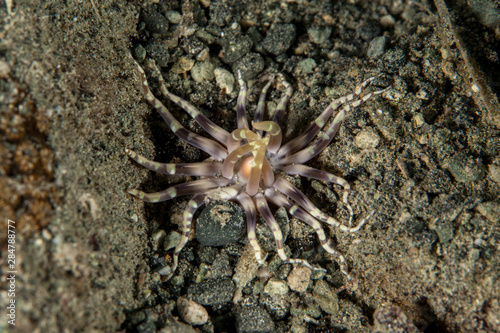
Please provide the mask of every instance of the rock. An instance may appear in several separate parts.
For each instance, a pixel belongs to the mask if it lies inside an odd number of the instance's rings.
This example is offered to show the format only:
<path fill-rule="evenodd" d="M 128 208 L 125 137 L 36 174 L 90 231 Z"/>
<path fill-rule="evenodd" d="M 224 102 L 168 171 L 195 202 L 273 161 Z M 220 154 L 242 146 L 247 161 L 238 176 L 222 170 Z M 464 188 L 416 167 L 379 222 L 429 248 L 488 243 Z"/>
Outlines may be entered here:
<path fill-rule="evenodd" d="M 428 172 L 425 177 L 422 183 L 422 188 L 429 193 L 435 194 L 446 193 L 450 190 L 451 186 L 452 186 L 450 177 L 448 175 L 445 171 L 437 169 L 433 169 Z"/>
<path fill-rule="evenodd" d="M 373 39 L 368 46 L 367 55 L 370 59 L 379 59 L 384 53 L 386 49 L 388 41 L 388 38 L 384 36 L 380 36 Z"/>
<path fill-rule="evenodd" d="M 185 297 L 180 296 L 177 300 L 177 307 L 179 314 L 183 320 L 187 323 L 191 325 L 201 325 L 205 324 L 208 320 L 208 313 L 204 307 L 197 303 Z"/>
<path fill-rule="evenodd" d="M 146 25 L 146 29 L 155 34 L 161 35 L 165 35 L 168 31 L 169 24 L 167 18 L 166 18 L 162 15 L 158 13 L 148 13 L 144 14 L 142 19 Z"/>
<path fill-rule="evenodd" d="M 151 235 L 152 245 L 154 250 L 158 250 L 160 248 L 160 244 L 163 244 L 166 234 L 166 232 L 162 229 L 160 229 L 156 231 Z"/>
<path fill-rule="evenodd" d="M 223 278 L 221 279 L 209 279 L 197 284 L 192 284 L 188 289 L 188 294 L 191 299 L 196 302 L 203 305 L 207 305 L 224 304 L 229 303 L 232 299 L 235 290 L 235 286 L 233 282 L 228 278 Z"/>
<path fill-rule="evenodd" d="M 241 58 L 250 51 L 253 44 L 252 40 L 249 36 L 241 35 L 236 35 L 233 33 L 227 32 L 219 41 L 219 43 L 222 48 L 221 55 L 221 60 L 227 64 L 231 64 Z"/>
<path fill-rule="evenodd" d="M 481 162 L 473 160 L 473 158 L 469 156 L 468 158 L 464 152 L 460 152 L 446 159 L 443 165 L 443 168 L 448 169 L 457 182 L 475 182 L 483 178 L 486 172 L 485 167 Z"/>
<path fill-rule="evenodd" d="M 226 201 L 220 201 L 216 200 L 207 205 L 201 213 L 197 221 L 196 228 L 196 239 L 205 246 L 222 246 L 239 240 L 245 233 L 246 222 L 242 208 L 238 205 L 234 203 Z"/>
<path fill-rule="evenodd" d="M 307 30 L 307 33 L 310 40 L 315 44 L 321 45 L 328 41 L 332 31 L 332 28 L 328 26 L 324 26 L 326 27 L 312 27 Z"/>
<path fill-rule="evenodd" d="M 281 296 L 265 294 L 263 294 L 259 299 L 260 304 L 264 305 L 267 310 L 272 317 L 272 318 L 276 320 L 280 320 L 286 317 L 290 311 L 290 304 L 289 297 L 285 295 Z"/>
<path fill-rule="evenodd" d="M 249 53 L 236 62 L 234 64 L 232 68 L 234 73 L 238 73 L 238 69 L 241 72 L 243 80 L 247 81 L 254 78 L 261 73 L 264 68 L 265 63 L 263 58 L 259 54 L 255 53 Z"/>
<path fill-rule="evenodd" d="M 227 70 L 222 68 L 216 68 L 214 71 L 215 79 L 218 86 L 222 91 L 224 94 L 228 94 L 229 95 L 233 92 L 234 88 L 234 86 L 235 78 L 233 74 Z"/>
<path fill-rule="evenodd" d="M 482 203 L 478 204 L 476 208 L 478 212 L 482 215 L 492 223 L 496 223 L 500 222 L 500 204 L 496 202 L 484 202 L 486 203 Z"/>
<path fill-rule="evenodd" d="M 372 129 L 370 128 L 364 128 L 362 131 L 357 134 L 355 138 L 355 142 L 358 147 L 362 149 L 372 149 L 378 146 L 380 139 L 379 135 Z"/>
<path fill-rule="evenodd" d="M 167 251 L 174 248 L 179 244 L 181 237 L 181 236 L 178 232 L 174 231 L 171 231 L 165 238 L 164 240 L 163 247 L 165 251 Z"/>
<path fill-rule="evenodd" d="M 339 303 L 337 294 L 333 292 L 333 291 L 326 281 L 322 280 L 318 280 L 315 285 L 313 292 L 313 296 L 316 301 L 323 311 L 329 314 L 336 314 L 339 310 Z"/>
<path fill-rule="evenodd" d="M 296 27 L 292 24 L 276 24 L 270 30 L 262 43 L 262 45 L 266 51 L 275 55 L 281 54 L 287 51 L 292 44 L 296 36 Z"/>
<path fill-rule="evenodd" d="M 157 332 L 161 333 L 197 333 L 197 331 L 189 325 L 182 323 L 171 323 L 169 324 Z"/>
<path fill-rule="evenodd" d="M 237 313 L 236 317 L 237 333 L 256 333 L 273 332 L 275 327 L 272 319 L 265 309 L 259 306 L 243 306 Z"/>
<path fill-rule="evenodd" d="M 214 73 L 215 65 L 209 61 L 205 61 L 203 62 L 196 62 L 196 63 L 193 67 L 190 72 L 192 77 L 195 82 L 200 83 L 213 80 L 215 76 Z"/>
<path fill-rule="evenodd" d="M 306 291 L 310 281 L 311 273 L 312 273 L 310 268 L 303 266 L 296 266 L 290 273 L 287 278 L 288 286 L 293 290 L 299 292 L 304 292 Z"/>
<path fill-rule="evenodd" d="M 289 289 L 287 284 L 282 280 L 275 278 L 270 278 L 264 289 L 264 293 L 266 293 L 272 295 L 285 295 L 287 294 Z"/>

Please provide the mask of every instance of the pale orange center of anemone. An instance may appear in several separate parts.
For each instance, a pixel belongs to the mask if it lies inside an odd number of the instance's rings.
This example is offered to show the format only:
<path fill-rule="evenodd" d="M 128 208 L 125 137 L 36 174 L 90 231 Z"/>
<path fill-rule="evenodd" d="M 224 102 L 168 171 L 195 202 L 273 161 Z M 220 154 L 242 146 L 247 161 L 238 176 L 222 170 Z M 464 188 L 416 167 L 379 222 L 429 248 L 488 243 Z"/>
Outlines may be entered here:
<path fill-rule="evenodd" d="M 252 156 L 248 156 L 248 157 L 244 159 L 240 167 L 239 172 L 240 179 L 241 179 L 245 182 L 247 182 L 250 176 L 250 175 L 254 161 L 254 157 Z"/>

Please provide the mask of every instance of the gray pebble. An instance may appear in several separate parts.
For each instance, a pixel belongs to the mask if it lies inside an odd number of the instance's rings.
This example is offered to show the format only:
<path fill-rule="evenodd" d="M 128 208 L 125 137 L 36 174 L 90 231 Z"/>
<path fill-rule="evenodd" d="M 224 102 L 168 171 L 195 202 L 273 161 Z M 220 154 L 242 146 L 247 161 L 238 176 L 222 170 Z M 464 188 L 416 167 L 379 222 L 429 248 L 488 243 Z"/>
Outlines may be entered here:
<path fill-rule="evenodd" d="M 162 15 L 158 13 L 147 13 L 143 15 L 143 20 L 146 25 L 146 29 L 155 34 L 161 35 L 165 35 L 168 31 L 169 24 L 167 19 Z"/>
<path fill-rule="evenodd" d="M 246 222 L 243 211 L 240 206 L 234 203 L 226 201 L 213 201 L 203 209 L 197 221 L 196 230 L 196 239 L 205 246 L 220 246 L 237 241 L 244 235 L 245 231 Z"/>
<path fill-rule="evenodd" d="M 203 281 L 200 283 L 191 285 L 188 289 L 188 294 L 191 299 L 196 302 L 203 305 L 209 305 L 224 304 L 229 303 L 232 299 L 233 295 L 235 291 L 235 286 L 232 280 L 228 278 L 224 278 L 222 279 L 210 279 Z"/>
<path fill-rule="evenodd" d="M 250 51 L 253 44 L 251 38 L 247 36 L 237 36 L 228 33 L 218 41 L 222 48 L 222 55 L 221 59 L 226 63 L 231 64 L 241 58 Z"/>
<path fill-rule="evenodd" d="M 448 169 L 454 177 L 456 181 L 461 182 L 474 182 L 479 180 L 483 178 L 486 172 L 485 166 L 481 163 L 477 161 L 474 161 L 472 157 L 468 156 L 464 152 L 459 152 L 451 157 L 447 158 L 443 164 L 443 168 Z"/>
<path fill-rule="evenodd" d="M 388 38 L 384 36 L 380 36 L 373 39 L 368 46 L 367 55 L 370 59 L 379 59 L 384 53 L 386 49 L 388 41 Z"/>
<path fill-rule="evenodd" d="M 259 300 L 260 304 L 264 305 L 267 310 L 270 314 L 275 320 L 280 320 L 286 317 L 290 310 L 290 303 L 287 296 L 267 295 L 263 294 Z"/>
<path fill-rule="evenodd" d="M 243 80 L 249 80 L 254 78 L 261 73 L 264 68 L 265 63 L 263 58 L 259 54 L 255 53 L 249 53 L 239 60 L 233 64 L 233 72 L 236 73 L 240 70 L 242 75 Z"/>
<path fill-rule="evenodd" d="M 318 303 L 322 310 L 329 314 L 336 314 L 339 310 L 339 302 L 337 294 L 333 292 L 332 288 L 328 284 L 325 280 L 318 280 L 315 285 L 313 292 L 313 296 L 317 303 Z"/>
<path fill-rule="evenodd" d="M 192 77 L 195 82 L 200 83 L 213 80 L 215 76 L 214 73 L 215 65 L 209 61 L 205 61 L 203 62 L 196 62 L 190 72 Z"/>
<path fill-rule="evenodd" d="M 178 11 L 170 10 L 171 11 L 167 11 L 165 14 L 166 19 L 172 24 L 178 24 L 181 22 L 182 16 Z"/>
<path fill-rule="evenodd" d="M 435 194 L 446 193 L 450 190 L 452 184 L 450 178 L 446 172 L 438 169 L 434 169 L 429 171 L 425 177 L 422 183 L 422 188 L 429 193 Z"/>
<path fill-rule="evenodd" d="M 296 27 L 292 24 L 275 24 L 268 33 L 263 42 L 262 45 L 266 51 L 275 55 L 279 55 L 287 51 L 291 46 L 296 36 Z"/>
<path fill-rule="evenodd" d="M 273 332 L 275 327 L 272 319 L 265 309 L 259 306 L 244 306 L 238 310 L 236 318 L 237 324 L 237 333 L 256 333 Z"/>
<path fill-rule="evenodd" d="M 332 31 L 332 27 L 326 26 L 328 27 L 312 27 L 307 30 L 308 36 L 310 40 L 314 43 L 319 45 L 323 44 L 328 41 Z"/>

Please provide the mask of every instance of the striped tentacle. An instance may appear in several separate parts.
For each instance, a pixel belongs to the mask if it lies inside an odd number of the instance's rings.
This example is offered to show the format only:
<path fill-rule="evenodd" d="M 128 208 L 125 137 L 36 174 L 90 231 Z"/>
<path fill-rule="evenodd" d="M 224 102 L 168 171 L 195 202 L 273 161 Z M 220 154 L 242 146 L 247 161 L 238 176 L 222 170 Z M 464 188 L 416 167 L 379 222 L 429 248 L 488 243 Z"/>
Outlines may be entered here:
<path fill-rule="evenodd" d="M 342 105 L 353 100 L 354 98 L 359 97 L 365 87 L 377 77 L 373 77 L 366 80 L 356 87 L 353 93 L 336 99 L 328 105 L 328 106 L 315 120 L 310 123 L 308 127 L 301 135 L 282 146 L 273 159 L 278 159 L 282 157 L 298 151 L 303 148 L 313 140 L 314 138 L 324 126 L 335 110 L 336 110 Z"/>
<path fill-rule="evenodd" d="M 266 84 L 263 88 L 259 97 L 259 99 L 256 110 L 254 116 L 254 122 L 259 122 L 263 121 L 264 116 L 265 102 L 266 96 L 269 88 L 273 82 L 274 80 L 274 75 L 266 75 L 261 78 L 261 81 L 268 80 Z M 262 132 L 258 134 L 262 135 Z"/>
<path fill-rule="evenodd" d="M 318 136 L 318 140 L 309 146 L 290 156 L 282 158 L 273 162 L 274 165 L 278 165 L 300 163 L 304 163 L 312 159 L 324 150 L 328 146 L 335 136 L 341 125 L 347 113 L 354 108 L 365 102 L 373 96 L 383 93 L 386 89 L 370 93 L 351 103 L 346 104 L 336 115 L 330 126 L 328 128 L 323 134 Z"/>
<path fill-rule="evenodd" d="M 238 70 L 238 82 L 240 85 L 240 91 L 237 100 L 237 124 L 238 128 L 242 129 L 243 128 L 248 128 L 248 122 L 246 114 L 246 106 L 247 88 L 246 84 L 242 78 L 241 72 L 242 71 Z"/>
<path fill-rule="evenodd" d="M 295 175 L 299 175 L 305 177 L 321 180 L 339 185 L 344 188 L 343 203 L 347 208 L 350 214 L 349 226 L 351 226 L 354 214 L 351 206 L 348 201 L 348 195 L 351 188 L 348 182 L 342 178 L 336 176 L 330 173 L 320 170 L 301 164 L 297 164 L 293 165 L 287 165 L 276 168 L 288 174 Z"/>
<path fill-rule="evenodd" d="M 193 194 L 206 191 L 212 189 L 229 185 L 235 183 L 232 180 L 224 178 L 206 178 L 176 185 L 162 191 L 154 193 L 146 193 L 135 189 L 131 190 L 128 190 L 128 193 L 144 201 L 153 203 L 166 201 L 180 196 Z"/>
<path fill-rule="evenodd" d="M 245 212 L 247 220 L 247 234 L 249 242 L 254 250 L 257 262 L 261 265 L 265 263 L 265 258 L 263 258 L 263 252 L 257 240 L 256 233 L 256 217 L 257 213 L 254 202 L 249 195 L 243 192 L 239 194 L 236 198 L 243 208 Z"/>
<path fill-rule="evenodd" d="M 344 225 L 334 218 L 327 215 L 320 210 L 298 189 L 283 178 L 278 178 L 274 183 L 273 187 L 296 202 L 299 206 L 303 208 L 311 214 L 315 218 L 328 224 L 332 225 L 337 228 L 345 232 L 355 232 L 359 230 L 374 213 L 373 211 L 355 227 L 351 228 Z"/>
<path fill-rule="evenodd" d="M 322 227 L 320 222 L 318 221 L 299 206 L 291 204 L 287 197 L 273 189 L 267 189 L 264 194 L 267 199 L 272 202 L 276 205 L 285 207 L 291 215 L 311 226 L 315 231 L 321 244 L 325 251 L 331 254 L 336 255 L 339 259 L 339 264 L 342 272 L 347 276 L 349 280 L 351 279 L 347 268 L 344 256 L 340 253 L 330 246 L 330 241 L 327 237 Z"/>
<path fill-rule="evenodd" d="M 164 79 L 155 63 L 153 61 L 153 75 L 158 79 L 160 86 L 160 91 L 168 98 L 183 109 L 210 135 L 221 143 L 225 145 L 230 134 L 225 130 L 219 126 L 214 123 L 204 115 L 195 107 L 187 101 L 172 93 L 167 89 Z"/>
<path fill-rule="evenodd" d="M 281 81 L 285 87 L 285 91 L 282 96 L 276 108 L 276 109 L 275 113 L 273 117 L 273 121 L 278 124 L 282 124 L 283 119 L 287 104 L 291 97 L 293 93 L 293 89 L 290 83 L 289 83 L 285 80 Z"/>
<path fill-rule="evenodd" d="M 277 250 L 278 254 L 283 261 L 287 263 L 296 264 L 302 264 L 312 269 L 314 269 L 306 260 L 300 259 L 292 259 L 288 257 L 284 250 L 284 241 L 282 233 L 279 225 L 272 214 L 270 210 L 266 200 L 262 194 L 258 193 L 254 198 L 255 204 L 257 209 L 272 231 L 274 236 Z"/>
<path fill-rule="evenodd" d="M 176 136 L 186 142 L 204 151 L 217 160 L 222 161 L 227 155 L 227 150 L 217 142 L 203 137 L 188 130 L 180 124 L 160 101 L 154 95 L 150 90 L 146 75 L 141 66 L 135 62 L 139 71 L 141 79 L 143 93 L 146 99 L 159 113 Z"/>
<path fill-rule="evenodd" d="M 205 162 L 195 163 L 180 163 L 176 164 L 170 163 L 161 163 L 150 160 L 140 155 L 129 149 L 125 149 L 125 152 L 134 160 L 139 164 L 153 171 L 169 175 L 184 175 L 189 176 L 212 177 L 216 174 L 221 172 L 222 168 L 222 164 L 220 163 Z"/>
<path fill-rule="evenodd" d="M 325 251 L 338 257 L 338 261 L 340 268 L 341 272 L 346 276 L 348 280 L 352 279 L 348 271 L 347 264 L 344 256 L 339 252 L 330 246 L 330 241 L 326 236 L 324 230 L 321 225 L 321 223 L 303 209 L 296 205 L 294 205 L 289 208 L 289 213 L 293 216 L 311 226 L 315 231 L 319 239 L 321 244 Z"/>
<path fill-rule="evenodd" d="M 174 251 L 173 258 L 173 265 L 170 271 L 174 272 L 178 266 L 178 262 L 179 254 L 186 244 L 188 242 L 192 228 L 192 220 L 195 213 L 204 203 L 206 195 L 204 194 L 198 194 L 189 201 L 187 206 L 183 214 L 183 219 L 181 229 L 181 238 Z"/>

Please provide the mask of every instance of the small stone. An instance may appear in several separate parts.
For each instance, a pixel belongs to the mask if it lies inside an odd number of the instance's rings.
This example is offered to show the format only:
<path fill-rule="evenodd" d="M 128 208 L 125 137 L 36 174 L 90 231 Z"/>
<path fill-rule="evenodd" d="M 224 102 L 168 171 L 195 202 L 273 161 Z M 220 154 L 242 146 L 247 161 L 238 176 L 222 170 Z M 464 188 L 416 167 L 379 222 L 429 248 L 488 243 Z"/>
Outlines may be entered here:
<path fill-rule="evenodd" d="M 174 248 L 179 244 L 181 237 L 181 236 L 178 232 L 174 231 L 173 231 L 168 234 L 168 236 L 164 238 L 163 248 L 166 252 L 167 251 Z"/>
<path fill-rule="evenodd" d="M 449 191 L 452 185 L 451 180 L 447 173 L 445 171 L 437 169 L 433 169 L 428 172 L 425 177 L 421 185 L 423 189 L 429 193 L 435 194 L 446 193 Z"/>
<path fill-rule="evenodd" d="M 203 62 L 196 62 L 196 63 L 193 67 L 190 72 L 192 77 L 195 82 L 200 83 L 213 80 L 215 76 L 214 73 L 215 65 L 209 61 L 205 61 Z"/>
<path fill-rule="evenodd" d="M 313 73 L 314 69 L 315 67 L 316 69 L 317 64 L 315 60 L 311 58 L 308 58 L 304 60 L 300 61 L 297 67 L 297 71 L 300 73 L 305 74 Z"/>
<path fill-rule="evenodd" d="M 234 74 L 241 70 L 242 79 L 247 81 L 254 78 L 261 73 L 264 68 L 265 64 L 264 60 L 259 54 L 255 53 L 249 53 L 233 64 L 233 69 Z"/>
<path fill-rule="evenodd" d="M 177 62 L 173 64 L 171 71 L 175 74 L 183 74 L 189 72 L 193 67 L 195 63 L 195 61 L 191 59 L 184 57 L 180 57 Z"/>
<path fill-rule="evenodd" d="M 285 295 L 287 294 L 289 289 L 286 283 L 282 280 L 275 278 L 270 278 L 264 289 L 264 292 L 271 295 Z"/>
<path fill-rule="evenodd" d="M 406 65 L 408 59 L 406 54 L 404 50 L 400 48 L 393 48 L 395 49 L 390 49 L 385 52 L 383 56 L 383 65 L 386 71 L 390 73 L 395 73 L 399 71 L 399 69 Z"/>
<path fill-rule="evenodd" d="M 333 292 L 333 291 L 326 281 L 322 280 L 318 280 L 315 285 L 313 292 L 313 296 L 316 301 L 323 311 L 329 314 L 336 314 L 339 310 L 339 302 L 337 294 Z"/>
<path fill-rule="evenodd" d="M 356 135 L 355 140 L 356 145 L 360 148 L 363 149 L 372 149 L 378 146 L 380 139 L 379 135 L 372 129 L 370 128 L 365 128 L 360 132 Z"/>
<path fill-rule="evenodd" d="M 307 30 L 308 36 L 310 40 L 314 43 L 319 45 L 323 44 L 328 41 L 332 31 L 332 28 L 328 26 L 324 27 L 312 27 Z"/>
<path fill-rule="evenodd" d="M 163 244 L 166 234 L 166 232 L 162 229 L 158 229 L 160 230 L 155 231 L 151 236 L 153 248 L 154 250 L 158 250 L 160 246 L 160 244 Z"/>
<path fill-rule="evenodd" d="M 222 246 L 239 240 L 244 235 L 246 222 L 242 208 L 238 205 L 232 202 L 215 200 L 206 206 L 201 213 L 197 221 L 196 230 L 196 239 L 205 246 Z"/>
<path fill-rule="evenodd" d="M 134 48 L 134 53 L 136 60 L 140 63 L 144 62 L 146 55 L 147 52 L 145 48 L 140 44 Z"/>
<path fill-rule="evenodd" d="M 233 282 L 228 278 L 222 278 L 218 279 L 208 279 L 199 283 L 190 285 L 188 289 L 188 294 L 191 299 L 196 302 L 203 305 L 216 305 L 225 304 L 229 303 L 232 299 L 233 295 L 235 291 L 235 286 Z"/>
<path fill-rule="evenodd" d="M 492 164 L 491 164 L 489 165 L 488 166 L 488 178 L 492 180 L 498 184 L 499 186 L 500 184 L 500 166 Z"/>
<path fill-rule="evenodd" d="M 244 288 L 256 275 L 260 265 L 255 258 L 255 253 L 250 243 L 247 243 L 239 259 L 235 269 L 235 273 L 232 280 L 236 283 L 236 288 L 240 289 Z"/>
<path fill-rule="evenodd" d="M 253 44 L 252 39 L 248 36 L 235 36 L 234 33 L 227 33 L 219 42 L 222 48 L 221 55 L 221 60 L 227 64 L 231 64 L 241 58 L 249 52 Z"/>
<path fill-rule="evenodd" d="M 496 223 L 500 222 L 500 204 L 492 201 L 493 202 L 486 202 L 478 204 L 476 208 L 478 212 L 482 215 L 492 223 Z"/>
<path fill-rule="evenodd" d="M 296 36 L 296 27 L 292 24 L 275 24 L 268 33 L 262 44 L 265 50 L 272 54 L 277 55 L 281 54 L 287 51 L 292 44 Z"/>
<path fill-rule="evenodd" d="M 418 333 L 419 331 L 408 318 L 399 307 L 395 306 L 389 306 L 387 307 L 382 307 L 376 310 L 373 316 L 374 318 L 374 323 L 373 332 L 397 332 Z"/>
<path fill-rule="evenodd" d="M 155 60 L 156 64 L 160 67 L 164 67 L 168 66 L 171 61 L 170 57 L 170 53 L 167 46 L 164 44 L 158 41 L 152 41 L 146 45 L 145 49 L 147 53 L 148 57 L 149 57 Z"/>
<path fill-rule="evenodd" d="M 168 31 L 169 24 L 167 19 L 165 17 L 158 13 L 148 13 L 143 15 L 143 20 L 146 25 L 146 29 L 155 34 L 161 35 L 165 35 Z"/>
<path fill-rule="evenodd" d="M 380 36 L 373 39 L 368 46 L 367 55 L 370 59 L 379 59 L 384 53 L 386 49 L 388 41 L 388 38 L 384 36 Z"/>
<path fill-rule="evenodd" d="M 195 333 L 199 332 L 189 325 L 179 322 L 173 322 L 168 324 L 160 330 L 159 329 L 158 333 Z"/>
<path fill-rule="evenodd" d="M 229 95 L 233 92 L 235 79 L 233 74 L 227 70 L 222 68 L 216 68 L 214 71 L 215 79 L 218 86 L 222 91 L 224 93 Z"/>
<path fill-rule="evenodd" d="M 170 10 L 171 11 L 167 11 L 165 14 L 166 19 L 172 24 L 178 24 L 181 22 L 182 16 L 178 11 Z"/>
<path fill-rule="evenodd" d="M 466 153 L 460 152 L 446 159 L 443 168 L 448 169 L 454 177 L 456 181 L 461 182 L 475 182 L 483 178 L 485 174 L 485 166 L 478 161 L 474 161 L 471 157 L 466 156 Z"/>
<path fill-rule="evenodd" d="M 289 297 L 285 295 L 282 296 L 266 294 L 260 295 L 259 302 L 260 304 L 265 306 L 266 309 L 272 317 L 276 320 L 280 320 L 286 317 L 290 311 L 290 304 Z"/>
<path fill-rule="evenodd" d="M 309 284 L 311 275 L 311 269 L 305 266 L 297 266 L 289 273 L 287 280 L 289 287 L 293 290 L 299 292 L 305 292 Z"/>
<path fill-rule="evenodd" d="M 180 317 L 187 323 L 191 325 L 201 325 L 205 324 L 208 320 L 208 312 L 204 307 L 197 303 L 185 297 L 180 296 L 177 300 L 177 307 Z"/>
<path fill-rule="evenodd" d="M 237 332 L 240 333 L 249 333 L 270 332 L 274 332 L 275 327 L 272 319 L 265 309 L 259 306 L 244 306 L 238 311 L 236 316 Z"/>
<path fill-rule="evenodd" d="M 389 14 L 385 15 L 380 18 L 380 25 L 387 28 L 389 27 L 393 27 L 396 21 L 395 20 L 393 16 Z"/>

